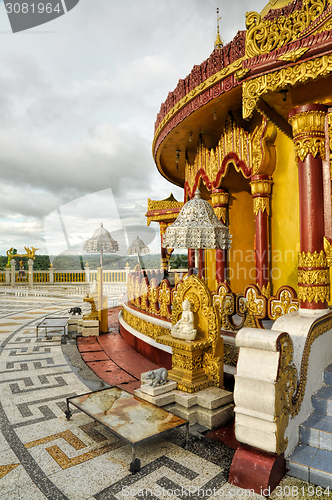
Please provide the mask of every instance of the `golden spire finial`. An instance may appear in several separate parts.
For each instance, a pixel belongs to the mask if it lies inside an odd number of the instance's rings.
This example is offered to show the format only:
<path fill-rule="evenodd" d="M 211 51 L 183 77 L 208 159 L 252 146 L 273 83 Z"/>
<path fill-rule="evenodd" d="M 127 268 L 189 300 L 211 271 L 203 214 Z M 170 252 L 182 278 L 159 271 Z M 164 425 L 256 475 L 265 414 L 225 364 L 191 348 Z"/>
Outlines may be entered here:
<path fill-rule="evenodd" d="M 217 36 L 214 43 L 214 49 L 220 49 L 222 48 L 224 44 L 222 38 L 220 37 L 219 28 L 219 22 L 221 18 L 220 16 L 219 18 L 219 8 L 216 9 L 217 17 Z"/>

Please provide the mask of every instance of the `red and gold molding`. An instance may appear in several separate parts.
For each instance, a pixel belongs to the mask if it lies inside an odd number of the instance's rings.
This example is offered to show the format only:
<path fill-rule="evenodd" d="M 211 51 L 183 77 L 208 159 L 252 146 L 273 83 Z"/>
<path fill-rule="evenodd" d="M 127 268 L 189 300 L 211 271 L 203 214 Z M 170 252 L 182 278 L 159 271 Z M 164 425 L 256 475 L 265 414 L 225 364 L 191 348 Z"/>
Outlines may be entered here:
<path fill-rule="evenodd" d="M 262 213 L 266 212 L 270 216 L 270 200 L 271 188 L 273 183 L 271 179 L 267 176 L 253 176 L 250 183 L 253 200 L 253 210 L 256 217 L 261 210 Z"/>
<path fill-rule="evenodd" d="M 292 126 L 293 130 L 294 141 L 296 157 L 303 162 L 310 152 L 315 159 L 318 155 L 321 159 L 325 159 L 325 127 L 326 107 L 323 106 L 324 109 L 317 109 L 317 105 L 314 105 L 314 109 L 310 109 L 299 113 L 290 115 L 289 121 Z"/>
<path fill-rule="evenodd" d="M 274 163 L 273 149 L 269 147 L 269 143 L 274 141 L 275 128 L 263 116 L 261 123 L 255 127 L 252 132 L 245 131 L 242 127 L 238 126 L 235 119 L 229 114 L 226 120 L 225 127 L 216 148 L 209 149 L 204 143 L 203 139 L 200 138 L 193 163 L 191 164 L 187 159 L 185 165 L 185 189 L 191 199 L 199 184 L 200 179 L 202 178 L 209 191 L 219 188 L 221 181 L 227 174 L 230 164 L 234 167 L 237 172 L 241 172 L 244 177 L 248 179 L 257 174 L 264 171 Z"/>
<path fill-rule="evenodd" d="M 328 302 L 330 296 L 329 275 L 325 253 L 322 251 L 319 253 L 315 251 L 314 253 L 308 252 L 309 253 L 301 252 L 299 253 L 298 274 L 298 297 L 301 302 L 315 303 L 317 304 L 320 302 L 324 303 Z"/>
<path fill-rule="evenodd" d="M 270 198 L 272 182 L 271 177 L 264 175 L 252 176 L 250 184 L 253 200 L 253 209 L 255 217 L 255 250 L 256 272 L 256 281 L 263 294 L 267 296 L 270 294 L 269 271 L 269 260 L 268 256 L 269 240 L 269 232 Z"/>
<path fill-rule="evenodd" d="M 215 213 L 219 220 L 225 224 L 227 223 L 227 217 L 229 198 L 229 194 L 227 190 L 222 188 L 220 189 L 214 189 L 211 194 L 212 204 Z"/>
<path fill-rule="evenodd" d="M 227 225 L 228 219 L 228 212 L 229 194 L 227 190 L 222 188 L 212 190 L 211 196 L 213 208 L 215 213 L 218 218 L 223 224 Z M 216 277 L 215 277 L 217 285 L 222 282 L 226 281 L 227 275 L 227 250 L 217 249 L 216 252 Z"/>
<path fill-rule="evenodd" d="M 178 202 L 174 197 L 172 193 L 169 197 L 163 200 L 154 200 L 148 199 L 148 209 L 146 214 L 147 220 L 147 225 L 149 226 L 151 222 L 165 223 L 169 224 L 175 221 L 183 205 L 183 202 Z M 159 225 L 162 227 L 162 224 Z"/>
<path fill-rule="evenodd" d="M 300 249 L 298 271 L 298 297 L 301 303 L 301 308 L 312 309 L 327 309 L 330 294 L 329 289 L 329 275 L 326 257 L 324 250 L 324 199 L 323 176 L 323 162 L 325 158 L 325 122 L 327 107 L 320 104 L 308 104 L 293 109 L 289 114 L 289 121 L 293 130 L 295 152 L 298 162 L 299 193 L 300 209 Z"/>

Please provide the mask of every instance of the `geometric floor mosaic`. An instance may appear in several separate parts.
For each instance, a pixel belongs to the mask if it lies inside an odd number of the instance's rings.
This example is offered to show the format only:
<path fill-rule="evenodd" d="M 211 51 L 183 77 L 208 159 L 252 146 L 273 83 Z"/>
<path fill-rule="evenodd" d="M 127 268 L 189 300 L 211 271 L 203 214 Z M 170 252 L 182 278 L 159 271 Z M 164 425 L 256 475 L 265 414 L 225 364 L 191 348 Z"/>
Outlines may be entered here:
<path fill-rule="evenodd" d="M 81 296 L 59 294 L 55 297 L 54 288 L 45 287 L 41 296 L 1 294 L 0 322 L 0 500 L 115 500 L 148 498 L 152 500 L 187 498 L 194 500 L 203 498 L 220 499 L 244 498 L 258 500 L 264 497 L 237 489 L 226 483 L 221 467 L 185 450 L 166 440 L 156 438 L 139 446 L 136 451 L 141 461 L 141 471 L 132 475 L 128 469 L 131 458 L 131 448 L 82 412 L 74 411 L 71 420 L 67 421 L 64 414 L 66 398 L 89 392 L 89 387 L 79 378 L 76 367 L 71 366 L 62 349 L 61 336 L 46 339 L 44 335 L 36 336 L 36 325 L 45 315 L 64 314 L 73 306 L 85 307 Z"/>

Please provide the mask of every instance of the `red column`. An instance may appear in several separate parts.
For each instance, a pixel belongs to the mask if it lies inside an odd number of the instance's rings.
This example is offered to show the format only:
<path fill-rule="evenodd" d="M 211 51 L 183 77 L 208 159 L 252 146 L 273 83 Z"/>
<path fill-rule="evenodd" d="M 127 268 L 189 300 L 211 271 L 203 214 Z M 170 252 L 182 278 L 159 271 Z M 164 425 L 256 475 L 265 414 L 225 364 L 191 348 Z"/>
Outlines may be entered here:
<path fill-rule="evenodd" d="M 211 194 L 212 202 L 214 210 L 216 214 L 220 221 L 227 225 L 228 220 L 228 208 L 229 194 L 227 190 L 222 188 L 218 189 L 214 189 Z M 216 252 L 216 280 L 218 284 L 227 280 L 227 250 L 217 249 Z"/>
<path fill-rule="evenodd" d="M 316 104 L 309 104 L 292 109 L 288 116 L 293 129 L 293 136 L 298 164 L 300 211 L 300 247 L 298 271 L 298 296 L 301 303 L 301 308 L 314 310 L 327 308 L 329 295 L 329 272 L 324 251 L 323 252 L 324 222 L 323 166 L 325 155 L 325 118 L 327 110 L 327 106 Z"/>
<path fill-rule="evenodd" d="M 268 230 L 270 210 L 270 200 L 271 186 L 272 182 L 269 176 L 263 175 L 256 175 L 251 178 L 250 186 L 253 198 L 253 206 L 255 218 L 255 252 L 256 274 L 256 282 L 260 289 L 263 295 L 270 296 L 269 266 L 269 235 Z"/>
<path fill-rule="evenodd" d="M 193 249 L 188 249 L 188 276 L 189 276 L 193 274 L 193 270 L 195 267 L 195 250 Z"/>

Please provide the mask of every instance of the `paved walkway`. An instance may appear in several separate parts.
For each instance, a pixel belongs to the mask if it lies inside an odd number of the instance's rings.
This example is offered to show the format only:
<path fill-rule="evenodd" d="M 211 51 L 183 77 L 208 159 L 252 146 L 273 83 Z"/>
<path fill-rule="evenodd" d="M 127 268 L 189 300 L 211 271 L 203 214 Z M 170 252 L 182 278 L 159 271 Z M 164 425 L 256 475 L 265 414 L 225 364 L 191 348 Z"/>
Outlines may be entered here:
<path fill-rule="evenodd" d="M 167 439 L 156 439 L 140 446 L 137 453 L 141 460 L 142 470 L 135 475 L 129 474 L 128 465 L 131 460 L 131 448 L 81 412 L 75 411 L 71 420 L 67 421 L 64 414 L 65 398 L 105 387 L 106 383 L 94 374 L 87 365 L 93 363 L 109 363 L 111 360 L 88 360 L 84 364 L 74 341 L 62 345 L 60 336 L 36 338 L 36 324 L 47 315 L 62 315 L 75 305 L 86 308 L 81 296 L 73 290 L 61 291 L 54 288 L 49 293 L 43 286 L 43 295 L 17 295 L 13 289 L 6 288 L 6 296 L 0 289 L 0 385 L 1 389 L 0 410 L 0 500 L 111 500 L 148 498 L 152 499 L 199 498 L 228 499 L 241 498 L 262 499 L 260 495 L 244 493 L 228 484 L 221 458 L 216 465 L 215 455 L 209 460 L 183 449 Z M 112 363 L 121 365 L 125 355 L 117 336 L 112 334 L 97 341 L 112 350 Z M 137 382 L 140 368 L 122 380 L 117 370 L 119 385 L 132 389 Z M 85 350 L 83 356 L 101 351 Z M 272 498 L 290 498 L 286 495 Z"/>

